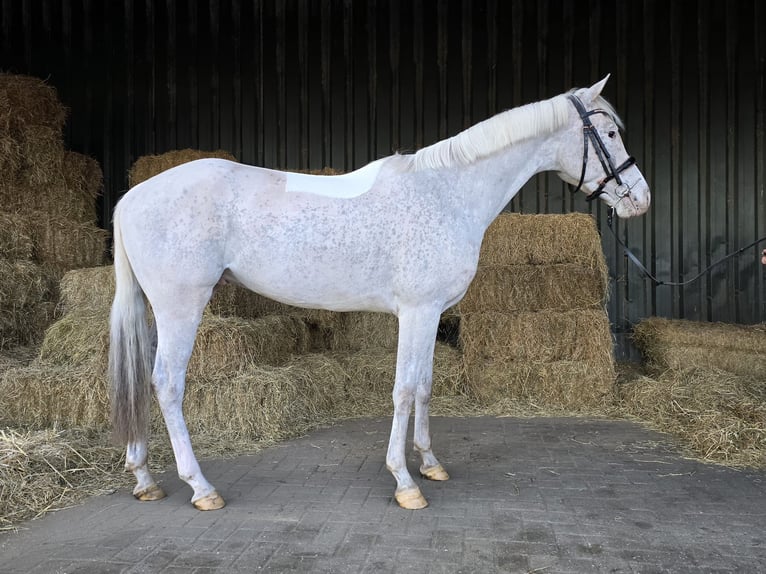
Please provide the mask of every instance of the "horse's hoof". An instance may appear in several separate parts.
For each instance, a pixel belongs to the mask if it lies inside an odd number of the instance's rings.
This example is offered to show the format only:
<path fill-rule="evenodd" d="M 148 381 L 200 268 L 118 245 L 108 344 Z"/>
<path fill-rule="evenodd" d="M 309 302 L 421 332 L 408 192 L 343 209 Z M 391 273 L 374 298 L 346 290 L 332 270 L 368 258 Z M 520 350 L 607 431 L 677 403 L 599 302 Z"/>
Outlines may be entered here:
<path fill-rule="evenodd" d="M 201 511 L 208 511 L 222 509 L 225 505 L 225 501 L 215 490 L 212 493 L 197 500 L 192 502 L 195 508 Z"/>
<path fill-rule="evenodd" d="M 438 465 L 429 468 L 425 468 L 421 467 L 420 472 L 421 476 L 429 480 L 436 481 L 445 481 L 449 479 L 449 475 L 448 474 L 441 464 L 436 464 Z"/>
<path fill-rule="evenodd" d="M 137 492 L 134 491 L 134 497 L 140 501 L 154 501 L 162 499 L 166 497 L 165 493 L 158 485 L 153 483 L 149 486 Z"/>
<path fill-rule="evenodd" d="M 411 488 L 395 492 L 395 498 L 400 507 L 406 509 L 415 510 L 424 508 L 429 505 L 418 487 Z"/>

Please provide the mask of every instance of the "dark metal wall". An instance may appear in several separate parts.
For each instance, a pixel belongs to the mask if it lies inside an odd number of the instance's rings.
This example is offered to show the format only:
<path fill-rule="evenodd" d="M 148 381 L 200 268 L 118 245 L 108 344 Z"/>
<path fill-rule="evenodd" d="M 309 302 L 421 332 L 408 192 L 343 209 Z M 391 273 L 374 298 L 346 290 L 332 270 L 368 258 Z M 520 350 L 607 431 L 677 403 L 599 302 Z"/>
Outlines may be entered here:
<path fill-rule="evenodd" d="M 625 119 L 627 149 L 636 156 L 655 193 L 651 211 L 640 220 L 619 223 L 618 231 L 653 272 L 666 280 L 684 280 L 727 253 L 766 234 L 764 111 L 766 107 L 766 9 L 760 0 L 419 0 L 224 0 L 216 2 L 129 0 L 0 0 L 1 70 L 47 77 L 71 112 L 66 132 L 69 148 L 95 156 L 103 166 L 107 184 L 102 211 L 105 227 L 115 202 L 127 187 L 127 168 L 140 156 L 180 148 L 227 149 L 246 163 L 286 169 L 332 167 L 348 170 L 395 151 L 410 151 L 453 134 L 495 112 L 588 84 L 611 72 L 606 95 Z M 618 339 L 636 321 L 648 315 L 749 323 L 766 320 L 763 270 L 754 247 L 687 288 L 653 287 L 628 261 L 602 224 L 604 247 L 614 281 L 609 310 Z M 581 198 L 573 199 L 555 175 L 533 179 L 508 208 L 525 212 L 593 211 L 603 224 L 605 209 L 588 207 Z"/>

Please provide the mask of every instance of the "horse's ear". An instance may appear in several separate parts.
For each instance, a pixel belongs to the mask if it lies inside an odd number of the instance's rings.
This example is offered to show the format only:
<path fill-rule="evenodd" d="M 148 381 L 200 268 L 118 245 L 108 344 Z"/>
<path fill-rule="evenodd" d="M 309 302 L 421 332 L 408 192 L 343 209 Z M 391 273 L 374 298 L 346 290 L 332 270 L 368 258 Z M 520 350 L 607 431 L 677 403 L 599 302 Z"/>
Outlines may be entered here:
<path fill-rule="evenodd" d="M 611 74 L 607 74 L 604 78 L 590 87 L 586 89 L 581 99 L 585 102 L 592 102 L 600 95 L 608 80 Z"/>

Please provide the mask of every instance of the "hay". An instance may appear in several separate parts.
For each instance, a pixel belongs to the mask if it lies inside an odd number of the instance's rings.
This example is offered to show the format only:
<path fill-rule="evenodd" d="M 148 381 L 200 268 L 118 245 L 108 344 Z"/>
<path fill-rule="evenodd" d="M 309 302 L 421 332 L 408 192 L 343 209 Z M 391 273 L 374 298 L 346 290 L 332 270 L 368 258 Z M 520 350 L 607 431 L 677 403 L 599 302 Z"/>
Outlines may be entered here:
<path fill-rule="evenodd" d="M 749 326 L 720 323 L 708 323 L 657 318 L 648 318 L 635 325 L 633 338 L 637 347 L 641 352 L 648 368 L 656 372 L 662 372 L 668 369 L 687 369 L 693 367 L 704 367 L 728 371 L 735 374 L 766 378 L 766 325 L 762 324 Z"/>
<path fill-rule="evenodd" d="M 56 365 L 36 361 L 29 365 L 8 369 L 0 378 L 0 393 L 5 398 L 0 408 L 0 422 L 17 425 L 24 425 L 39 429 L 55 426 L 78 427 L 101 430 L 107 429 L 109 424 L 109 402 L 105 371 L 90 360 L 83 365 Z"/>
<path fill-rule="evenodd" d="M 295 312 L 296 308 L 276 301 L 236 285 L 224 285 L 216 288 L 209 304 L 209 309 L 211 313 L 224 317 L 238 317 L 252 319 L 271 314 L 289 314 Z"/>
<path fill-rule="evenodd" d="M 176 150 L 157 155 L 149 155 L 138 158 L 129 171 L 129 187 L 133 187 L 168 169 L 194 160 L 206 158 L 218 158 L 236 161 L 235 157 L 227 151 L 220 150 L 214 151 L 204 151 L 189 149 Z"/>
<path fill-rule="evenodd" d="M 29 261 L 10 261 L 0 257 L 0 349 L 18 345 L 29 345 L 40 341 L 44 330 L 52 321 L 56 292 L 54 278 L 48 269 Z"/>
<path fill-rule="evenodd" d="M 115 284 L 114 269 L 112 265 L 71 270 L 64 274 L 60 282 L 60 297 L 57 310 L 59 316 L 69 313 L 85 312 L 106 311 L 110 309 L 114 296 Z"/>
<path fill-rule="evenodd" d="M 565 214 L 525 215 L 510 213 L 502 213 L 490 226 L 485 235 L 480 256 L 480 266 L 486 266 L 574 264 L 598 271 L 602 277 L 608 277 L 608 272 L 595 222 L 591 216 L 579 213 Z"/>
<path fill-rule="evenodd" d="M 290 316 L 268 316 L 253 320 L 205 315 L 198 329 L 195 345 L 187 370 L 189 376 L 209 377 L 224 373 L 230 375 L 247 368 L 252 364 L 279 365 L 286 363 L 295 354 L 305 353 L 310 347 L 310 338 L 307 326 L 298 318 Z M 47 330 L 41 349 L 40 359 L 55 366 L 94 366 L 104 373 L 108 362 L 109 324 L 109 309 L 68 313 Z"/>
<path fill-rule="evenodd" d="M 124 484 L 125 480 L 118 472 L 123 463 L 119 451 L 96 440 L 92 433 L 48 429 L 40 431 L 21 431 L 13 429 L 0 429 L 0 530 L 9 530 L 22 521 L 37 518 L 49 511 L 68 506 L 90 495 L 112 493 L 116 487 Z"/>
<path fill-rule="evenodd" d="M 459 312 L 463 314 L 481 311 L 528 311 L 551 310 L 566 311 L 574 309 L 597 309 L 605 306 L 608 287 L 604 275 L 598 270 L 571 263 L 544 265 L 511 265 L 500 267 L 480 267 L 464 298 L 458 305 Z"/>
<path fill-rule="evenodd" d="M 96 266 L 104 263 L 108 233 L 93 224 L 83 223 L 50 213 L 30 211 L 25 214 L 26 223 L 35 242 L 35 259 L 57 270 L 62 274 L 71 269 Z"/>
<path fill-rule="evenodd" d="M 520 402 L 542 411 L 546 409 L 561 409 L 569 411 L 593 411 L 605 408 L 611 402 L 615 375 L 611 361 L 605 361 L 599 364 L 581 360 L 533 361 L 492 360 L 486 359 L 469 365 L 467 371 L 470 392 L 481 404 L 488 405 L 510 400 Z"/>
<path fill-rule="evenodd" d="M 642 376 L 618 388 L 621 409 L 625 412 L 646 421 L 659 430 L 676 435 L 689 445 L 695 454 L 703 459 L 733 466 L 766 467 L 766 385 L 762 379 L 735 375 L 722 370 L 698 368 L 667 371 L 653 378 Z"/>
<path fill-rule="evenodd" d="M 597 365 L 612 364 L 612 338 L 608 319 L 604 311 L 588 310 L 578 310 L 566 312 L 544 311 L 509 314 L 494 312 L 472 313 L 461 318 L 460 338 L 466 364 L 486 359 L 498 359 L 520 361 L 545 362 L 565 360 L 586 361 Z"/>
<path fill-rule="evenodd" d="M 56 89 L 38 78 L 28 76 L 8 74 L 0 74 L 0 132 L 15 134 L 30 125 L 43 126 L 58 130 L 62 130 L 68 110 L 59 102 Z"/>
<path fill-rule="evenodd" d="M 34 252 L 34 243 L 27 225 L 25 219 L 17 213 L 9 212 L 0 212 L 0 256 L 8 260 L 31 260 Z"/>
<path fill-rule="evenodd" d="M 396 316 L 386 313 L 364 312 L 347 312 L 337 314 L 336 321 L 328 327 L 327 349 L 333 351 L 352 351 L 372 348 L 381 349 L 396 350 L 398 338 L 398 320 Z"/>

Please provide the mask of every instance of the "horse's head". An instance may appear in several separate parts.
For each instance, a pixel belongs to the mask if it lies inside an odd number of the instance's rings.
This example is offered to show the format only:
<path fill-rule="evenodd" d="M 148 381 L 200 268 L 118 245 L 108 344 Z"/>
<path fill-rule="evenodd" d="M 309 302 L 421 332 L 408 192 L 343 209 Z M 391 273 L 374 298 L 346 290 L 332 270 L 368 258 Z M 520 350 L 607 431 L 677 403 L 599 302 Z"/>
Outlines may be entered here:
<path fill-rule="evenodd" d="M 588 194 L 588 202 L 599 197 L 622 219 L 643 214 L 649 208 L 651 195 L 648 184 L 636 164 L 634 158 L 627 153 L 620 135 L 620 121 L 609 104 L 600 95 L 608 77 L 588 88 L 576 90 L 567 96 L 571 104 L 571 115 L 565 143 L 560 147 L 559 160 L 560 167 L 559 176 L 566 182 L 576 186 L 576 191 L 583 191 Z"/>

